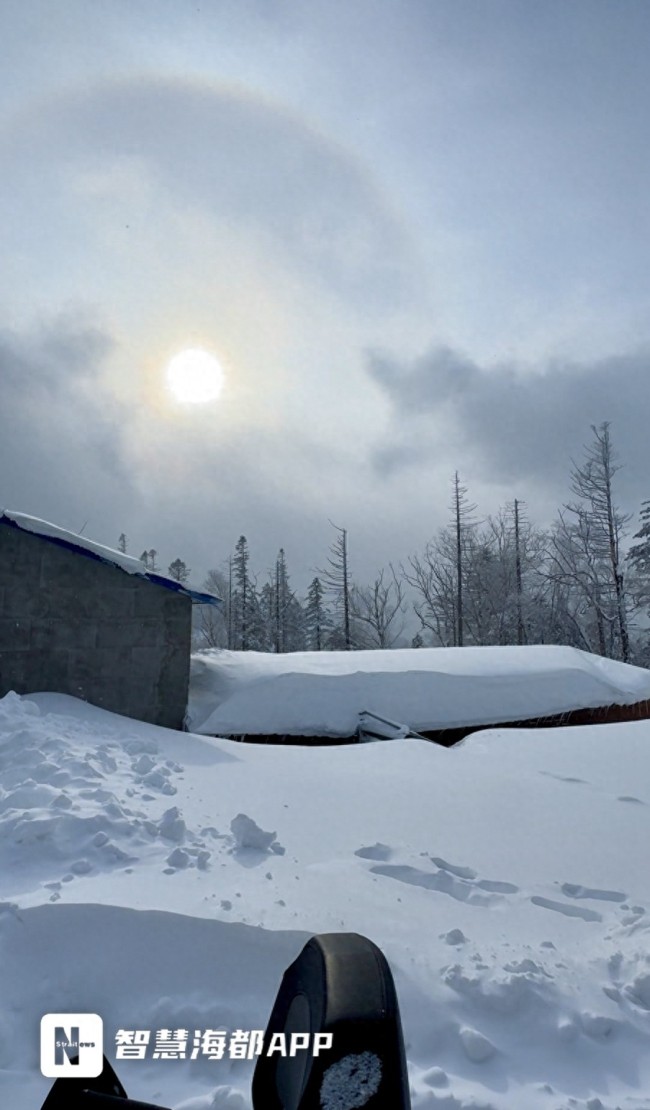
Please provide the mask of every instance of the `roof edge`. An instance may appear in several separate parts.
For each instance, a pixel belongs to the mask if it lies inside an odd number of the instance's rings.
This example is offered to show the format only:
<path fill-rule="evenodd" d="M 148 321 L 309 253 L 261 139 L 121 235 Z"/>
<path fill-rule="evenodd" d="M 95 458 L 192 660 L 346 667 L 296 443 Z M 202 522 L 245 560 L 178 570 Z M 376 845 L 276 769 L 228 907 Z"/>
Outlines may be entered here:
<path fill-rule="evenodd" d="M 0 508 L 0 525 L 12 528 L 23 533 L 37 536 L 38 538 L 109 566 L 113 566 L 124 573 L 140 577 L 155 584 L 190 597 L 194 604 L 218 606 L 223 605 L 223 599 L 210 593 L 195 590 L 173 579 L 146 570 L 135 557 L 127 555 L 90 540 L 86 540 L 50 522 Z"/>

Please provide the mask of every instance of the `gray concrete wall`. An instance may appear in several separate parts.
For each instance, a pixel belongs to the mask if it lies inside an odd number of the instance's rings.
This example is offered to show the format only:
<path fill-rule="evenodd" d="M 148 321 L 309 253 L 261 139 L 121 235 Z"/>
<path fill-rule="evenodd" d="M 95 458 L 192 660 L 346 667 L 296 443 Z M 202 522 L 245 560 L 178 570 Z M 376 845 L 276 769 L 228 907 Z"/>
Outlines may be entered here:
<path fill-rule="evenodd" d="M 191 629 L 191 598 L 35 536 L 0 523 L 0 697 L 13 690 L 20 694 L 44 691 L 64 692 L 116 713 L 172 728 L 181 728 L 187 704 Z"/>

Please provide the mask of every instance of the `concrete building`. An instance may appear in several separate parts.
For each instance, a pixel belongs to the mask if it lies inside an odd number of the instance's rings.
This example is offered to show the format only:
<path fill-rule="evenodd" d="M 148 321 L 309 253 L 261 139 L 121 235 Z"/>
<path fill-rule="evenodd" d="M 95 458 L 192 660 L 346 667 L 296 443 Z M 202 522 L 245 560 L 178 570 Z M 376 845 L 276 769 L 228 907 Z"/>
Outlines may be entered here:
<path fill-rule="evenodd" d="M 183 727 L 188 699 L 192 603 L 220 605 L 219 598 L 186 588 L 178 582 L 146 570 L 141 561 L 24 514 L 0 511 L 0 698 L 12 690 L 20 694 L 47 691 L 69 694 L 108 710 L 143 721 L 178 729 Z"/>

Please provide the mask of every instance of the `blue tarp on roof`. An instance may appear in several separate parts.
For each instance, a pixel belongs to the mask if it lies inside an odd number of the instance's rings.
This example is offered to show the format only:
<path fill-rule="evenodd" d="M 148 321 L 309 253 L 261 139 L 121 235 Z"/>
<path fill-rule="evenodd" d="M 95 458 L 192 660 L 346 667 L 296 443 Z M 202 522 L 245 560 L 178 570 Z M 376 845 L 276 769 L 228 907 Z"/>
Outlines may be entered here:
<path fill-rule="evenodd" d="M 109 548 L 77 535 L 50 523 L 24 514 L 0 510 L 0 525 L 36 535 L 49 542 L 68 549 L 78 554 L 118 568 L 126 573 L 134 574 L 160 586 L 189 596 L 193 603 L 218 606 L 223 604 L 222 599 L 215 595 L 194 590 L 172 579 L 147 570 L 140 561 L 126 554 Z"/>

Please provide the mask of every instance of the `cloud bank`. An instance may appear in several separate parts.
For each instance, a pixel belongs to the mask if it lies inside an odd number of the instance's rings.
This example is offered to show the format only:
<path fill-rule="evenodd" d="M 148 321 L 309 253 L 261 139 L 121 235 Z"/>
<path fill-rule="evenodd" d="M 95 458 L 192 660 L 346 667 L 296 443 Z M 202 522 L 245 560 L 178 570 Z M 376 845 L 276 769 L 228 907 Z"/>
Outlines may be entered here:
<path fill-rule="evenodd" d="M 376 446 L 371 458 L 377 474 L 398 476 L 399 472 L 436 456 L 442 445 L 459 444 L 453 467 L 482 469 L 496 482 L 519 484 L 526 481 L 553 489 L 565 483 L 571 459 L 580 457 L 582 445 L 591 439 L 590 427 L 611 420 L 613 441 L 633 477 L 629 492 L 647 497 L 650 492 L 650 477 L 647 481 L 647 415 L 650 398 L 650 350 L 605 358 L 594 362 L 557 362 L 533 369 L 512 364 L 483 366 L 448 347 L 434 347 L 424 357 L 408 362 L 382 353 L 368 355 L 367 374 L 390 404 L 390 447 Z"/>

